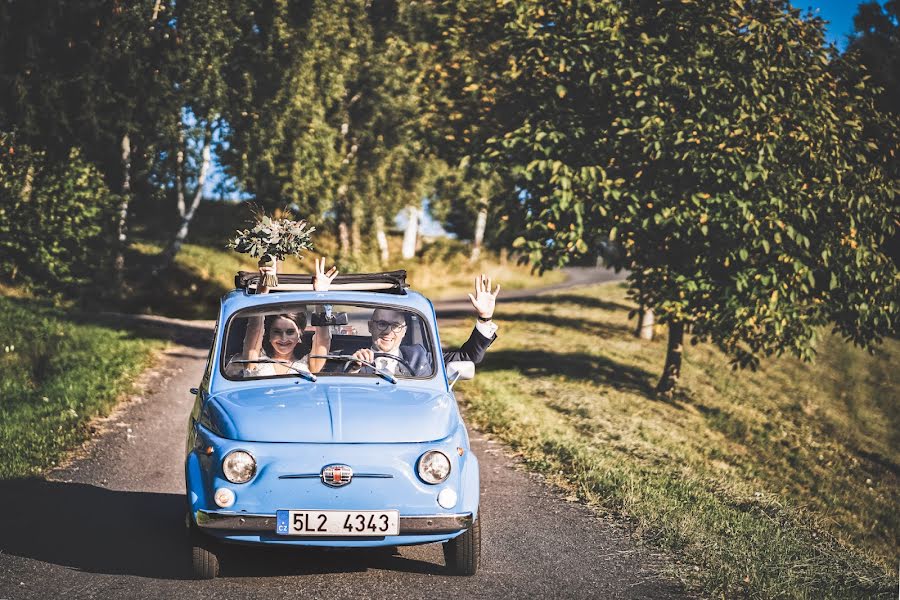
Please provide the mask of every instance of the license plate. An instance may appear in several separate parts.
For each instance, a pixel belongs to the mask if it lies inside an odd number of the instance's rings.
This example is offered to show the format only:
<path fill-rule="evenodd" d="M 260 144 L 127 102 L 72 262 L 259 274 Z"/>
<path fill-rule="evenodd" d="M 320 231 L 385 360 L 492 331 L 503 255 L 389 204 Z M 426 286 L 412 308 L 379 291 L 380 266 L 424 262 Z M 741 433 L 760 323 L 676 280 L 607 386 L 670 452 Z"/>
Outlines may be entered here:
<path fill-rule="evenodd" d="M 299 510 L 280 510 L 276 512 L 277 522 L 277 533 L 284 535 L 319 536 L 386 536 L 399 535 L 399 511 L 394 510 L 380 511 Z"/>

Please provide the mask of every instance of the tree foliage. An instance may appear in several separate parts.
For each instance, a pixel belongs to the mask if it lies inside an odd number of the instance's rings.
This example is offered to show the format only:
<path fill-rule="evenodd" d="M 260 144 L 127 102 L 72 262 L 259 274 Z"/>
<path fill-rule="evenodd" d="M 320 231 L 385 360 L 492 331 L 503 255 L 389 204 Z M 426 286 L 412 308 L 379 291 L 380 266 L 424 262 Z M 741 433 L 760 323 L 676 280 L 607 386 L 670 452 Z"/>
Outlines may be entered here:
<path fill-rule="evenodd" d="M 526 213 L 526 230 L 516 245 L 540 268 L 551 268 L 596 251 L 609 239 L 619 240 L 627 251 L 633 288 L 663 323 L 689 324 L 697 339 L 711 339 L 734 357 L 738 366 L 756 366 L 761 356 L 788 352 L 810 359 L 817 331 L 827 323 L 858 344 L 869 344 L 897 328 L 897 267 L 883 252 L 884 241 L 896 229 L 895 185 L 887 173 L 895 148 L 880 148 L 863 124 L 876 111 L 868 87 L 847 85 L 847 65 L 824 46 L 821 21 L 803 18 L 784 2 L 734 0 L 662 2 L 534 2 L 522 0 L 491 7 L 482 2 L 465 3 L 464 10 L 448 15 L 458 68 L 446 85 L 470 94 L 456 97 L 460 115 L 455 127 L 477 160 L 510 173 L 522 194 L 508 205 L 509 214 Z M 668 392 L 676 383 L 680 357 L 671 354 L 660 389 Z M 669 345 L 680 353 L 681 339 Z"/>
<path fill-rule="evenodd" d="M 85 161 L 78 150 L 72 149 L 65 162 L 49 160 L 46 154 L 17 143 L 13 136 L 3 135 L 0 139 L 0 270 L 9 281 L 28 283 L 44 290 L 70 292 L 85 284 L 98 282 L 110 263 L 110 247 L 108 243 L 115 197 L 109 193 L 98 170 Z"/>
<path fill-rule="evenodd" d="M 229 105 L 225 165 L 258 201 L 271 208 L 293 204 L 300 213 L 316 219 L 331 217 L 354 230 L 354 253 L 359 253 L 361 232 L 371 227 L 373 217 L 380 216 L 390 219 L 405 204 L 420 202 L 431 170 L 431 158 L 421 141 L 419 112 L 420 62 L 425 56 L 418 28 L 420 6 L 386 0 L 363 3 L 347 0 L 339 2 L 281 3 L 256 2 L 236 7 L 235 18 L 240 30 L 235 59 L 229 64 L 229 79 L 235 98 Z"/>
<path fill-rule="evenodd" d="M 882 6 L 877 2 L 867 2 L 859 4 L 854 20 L 854 32 L 850 38 L 848 54 L 854 55 L 865 68 L 875 84 L 882 88 L 878 96 L 879 107 L 882 111 L 896 115 L 900 112 L 900 19 L 897 0 L 890 0 Z"/>

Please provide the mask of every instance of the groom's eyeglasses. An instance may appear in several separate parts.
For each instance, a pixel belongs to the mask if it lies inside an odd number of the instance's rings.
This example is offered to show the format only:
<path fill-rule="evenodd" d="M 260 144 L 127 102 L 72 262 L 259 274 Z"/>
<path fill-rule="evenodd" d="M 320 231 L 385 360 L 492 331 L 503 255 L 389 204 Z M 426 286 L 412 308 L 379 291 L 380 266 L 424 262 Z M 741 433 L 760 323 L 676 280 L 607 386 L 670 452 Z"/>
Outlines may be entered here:
<path fill-rule="evenodd" d="M 385 331 L 391 329 L 394 333 L 398 333 L 402 331 L 406 326 L 406 322 L 392 322 L 381 320 L 376 320 L 372 322 L 376 329 L 380 331 Z"/>

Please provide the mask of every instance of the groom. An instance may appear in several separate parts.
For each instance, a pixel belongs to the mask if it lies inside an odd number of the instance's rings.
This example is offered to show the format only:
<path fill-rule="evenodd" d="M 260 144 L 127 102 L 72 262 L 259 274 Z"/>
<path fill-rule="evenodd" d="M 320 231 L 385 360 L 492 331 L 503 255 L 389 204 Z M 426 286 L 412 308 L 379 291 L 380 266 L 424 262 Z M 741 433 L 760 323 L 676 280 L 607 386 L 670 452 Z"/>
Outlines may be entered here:
<path fill-rule="evenodd" d="M 420 376 L 429 375 L 432 370 L 431 361 L 425 348 L 420 345 L 401 345 L 408 326 L 401 312 L 384 308 L 374 309 L 371 319 L 367 323 L 372 339 L 372 346 L 355 351 L 352 357 L 369 362 L 374 362 L 377 368 L 387 371 L 393 375 Z M 487 275 L 483 274 L 475 278 L 475 294 L 468 295 L 477 315 L 477 320 L 469 338 L 459 349 L 443 353 L 444 362 L 465 360 L 480 364 L 487 349 L 496 337 L 497 326 L 492 320 L 497 296 L 500 290 L 499 283 L 495 291 L 491 291 L 492 284 Z M 371 368 L 359 363 L 349 363 L 348 373 L 372 372 Z M 375 352 L 389 354 L 400 357 L 402 361 L 382 356 L 375 358 Z"/>

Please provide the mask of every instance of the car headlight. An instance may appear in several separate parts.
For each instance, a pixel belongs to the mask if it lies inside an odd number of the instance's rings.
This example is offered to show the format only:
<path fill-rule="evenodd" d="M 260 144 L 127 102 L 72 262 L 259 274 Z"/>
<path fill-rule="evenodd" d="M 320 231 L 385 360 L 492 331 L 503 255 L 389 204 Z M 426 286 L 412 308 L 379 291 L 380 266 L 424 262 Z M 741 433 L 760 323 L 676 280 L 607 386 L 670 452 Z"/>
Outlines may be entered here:
<path fill-rule="evenodd" d="M 256 471 L 256 463 L 254 458 L 247 451 L 235 450 L 226 455 L 222 463 L 223 472 L 226 478 L 233 483 L 245 483 L 253 477 Z"/>
<path fill-rule="evenodd" d="M 443 452 L 432 450 L 423 454 L 420 458 L 417 465 L 417 471 L 420 478 L 427 483 L 432 484 L 437 484 L 447 479 L 451 470 L 451 464 L 449 459 Z"/>

